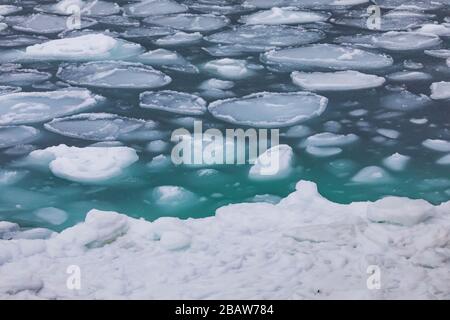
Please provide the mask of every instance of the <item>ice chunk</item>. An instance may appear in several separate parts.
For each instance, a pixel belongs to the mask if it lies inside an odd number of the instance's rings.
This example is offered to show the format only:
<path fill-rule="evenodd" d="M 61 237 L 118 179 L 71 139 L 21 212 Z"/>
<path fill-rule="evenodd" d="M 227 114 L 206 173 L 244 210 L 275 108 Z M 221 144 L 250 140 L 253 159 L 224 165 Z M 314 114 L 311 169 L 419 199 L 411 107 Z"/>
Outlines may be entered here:
<path fill-rule="evenodd" d="M 160 153 L 168 151 L 170 147 L 170 145 L 169 143 L 162 140 L 155 140 L 148 143 L 145 148 L 146 151 L 152 153 Z"/>
<path fill-rule="evenodd" d="M 367 184 L 379 184 L 388 183 L 392 180 L 390 176 L 383 168 L 376 166 L 370 166 L 362 169 L 352 178 L 352 181 L 356 183 Z"/>
<path fill-rule="evenodd" d="M 340 91 L 355 90 L 375 88 L 382 86 L 385 82 L 385 78 L 374 75 L 371 75 L 349 70 L 350 71 L 340 71 L 332 73 L 326 73 L 316 72 L 312 73 L 298 72 L 293 72 L 291 76 L 293 83 L 307 90 L 314 91 Z"/>
<path fill-rule="evenodd" d="M 323 147 L 307 146 L 305 150 L 308 153 L 314 156 L 319 157 L 327 157 L 334 156 L 339 154 L 343 151 L 341 148 L 337 147 Z"/>
<path fill-rule="evenodd" d="M 151 161 L 147 164 L 147 168 L 153 171 L 160 172 L 162 172 L 162 170 L 165 170 L 171 166 L 172 164 L 171 158 L 160 153 L 160 155 L 153 157 Z"/>
<path fill-rule="evenodd" d="M 206 80 L 199 85 L 199 89 L 202 89 L 201 95 L 208 98 L 215 99 L 222 99 L 227 98 L 234 97 L 234 92 L 227 90 L 234 87 L 234 82 L 230 81 L 215 79 L 214 78 Z"/>
<path fill-rule="evenodd" d="M 211 79 L 206 80 L 199 85 L 199 88 L 203 90 L 215 90 L 213 89 L 220 90 L 226 90 L 230 89 L 234 87 L 234 82 L 232 81 L 222 80 L 213 78 Z"/>
<path fill-rule="evenodd" d="M 230 21 L 225 16 L 206 14 L 195 14 L 183 13 L 179 14 L 160 16 L 154 16 L 146 18 L 143 21 L 148 24 L 168 27 L 188 32 L 208 32 L 220 29 L 228 25 Z"/>
<path fill-rule="evenodd" d="M 197 43 L 201 41 L 203 38 L 202 34 L 198 32 L 191 33 L 181 32 L 182 31 L 169 35 L 168 35 L 154 41 L 155 44 L 161 46 L 183 46 L 192 45 Z"/>
<path fill-rule="evenodd" d="M 23 87 L 32 85 L 41 82 L 43 82 L 51 78 L 51 74 L 30 69 L 16 69 L 18 70 L 13 70 L 5 72 L 0 72 L 0 84 Z"/>
<path fill-rule="evenodd" d="M 294 154 L 291 147 L 287 145 L 278 145 L 272 147 L 264 152 L 263 154 L 259 155 L 254 164 L 250 169 L 249 174 L 249 178 L 255 180 L 262 180 L 281 179 L 285 178 L 289 176 L 293 169 Z"/>
<path fill-rule="evenodd" d="M 291 48 L 272 51 L 266 53 L 262 55 L 262 61 L 270 65 L 280 65 L 290 70 L 294 70 L 300 68 L 307 69 L 316 68 L 336 70 L 373 70 L 387 68 L 393 64 L 393 59 L 386 55 L 374 53 L 355 48 L 348 47 L 329 44 L 316 44 L 297 48 Z"/>
<path fill-rule="evenodd" d="M 113 16 L 108 16 L 97 18 L 97 22 L 102 25 L 106 27 L 113 28 L 131 28 L 135 27 L 136 28 L 140 26 L 140 22 L 138 20 L 124 16 L 111 15 Z"/>
<path fill-rule="evenodd" d="M 0 16 L 6 16 L 12 14 L 14 14 L 21 11 L 22 9 L 23 8 L 18 6 L 12 5 L 0 5 Z"/>
<path fill-rule="evenodd" d="M 28 46 L 41 43 L 49 40 L 48 39 L 48 38 L 40 36 L 26 35 L 5 35 L 0 38 L 0 48 L 11 48 Z"/>
<path fill-rule="evenodd" d="M 394 153 L 394 154 L 384 159 L 383 162 L 384 166 L 391 170 L 396 171 L 401 171 L 405 169 L 407 165 L 410 160 L 410 157 L 398 153 Z"/>
<path fill-rule="evenodd" d="M 338 134 L 327 132 L 323 132 L 325 133 L 320 133 L 313 135 L 309 137 L 304 141 L 303 145 L 307 146 L 320 147 L 330 147 L 343 146 L 354 143 L 359 139 L 357 135 L 351 133 L 349 134 Z"/>
<path fill-rule="evenodd" d="M 203 65 L 204 70 L 220 78 L 231 80 L 238 80 L 253 76 L 255 75 L 255 70 L 259 67 L 255 65 L 250 65 L 247 61 L 227 58 L 223 58 L 225 59 L 213 60 L 208 62 Z"/>
<path fill-rule="evenodd" d="M 267 25 L 288 24 L 298 24 L 320 22 L 328 20 L 331 15 L 327 13 L 308 11 L 304 11 L 288 8 L 282 8 L 274 7 L 269 10 L 262 11 L 246 16 L 241 17 L 240 22 L 244 23 L 248 25 L 263 24 Z"/>
<path fill-rule="evenodd" d="M 450 154 L 449 154 L 447 155 L 446 155 L 438 159 L 436 163 L 440 165 L 450 165 Z"/>
<path fill-rule="evenodd" d="M 49 61 L 55 60 L 76 61 L 105 60 L 118 60 L 139 54 L 143 50 L 140 45 L 122 40 L 118 40 L 106 35 L 93 33 L 71 38 L 57 39 L 27 47 L 25 53 L 25 59 L 35 59 Z"/>
<path fill-rule="evenodd" d="M 276 6 L 290 6 L 302 8 L 321 9 L 341 9 L 346 8 L 357 5 L 363 4 L 368 2 L 368 0 L 245 0 L 244 4 L 247 6 L 259 8 L 270 8 Z"/>
<path fill-rule="evenodd" d="M 423 200 L 415 200 L 396 197 L 387 197 L 369 204 L 367 211 L 367 218 L 375 222 L 383 222 L 403 225 L 404 226 L 412 226 L 424 221 L 435 213 L 434 207 L 429 203 Z"/>
<path fill-rule="evenodd" d="M 240 98 L 235 98 L 215 101 L 207 107 L 213 116 L 220 120 L 234 124 L 245 125 L 256 127 L 287 127 L 310 119 L 321 115 L 326 109 L 328 102 L 327 98 L 312 93 L 304 92 L 282 93 L 272 93 L 263 92 L 253 94 Z"/>
<path fill-rule="evenodd" d="M 398 111 L 410 111 L 422 108 L 430 104 L 431 100 L 425 95 L 416 95 L 406 90 L 401 90 L 385 95 L 380 98 L 380 107 L 388 109 Z"/>
<path fill-rule="evenodd" d="M 175 31 L 171 28 L 165 27 L 134 27 L 136 28 L 130 27 L 132 28 L 128 28 L 120 34 L 122 38 L 129 39 L 139 41 L 143 41 L 151 39 L 155 39 L 159 37 L 170 35 L 174 34 Z"/>
<path fill-rule="evenodd" d="M 146 125 L 146 121 L 119 116 L 114 114 L 102 113 L 89 113 L 85 114 L 80 114 L 68 117 L 55 119 L 45 125 L 45 129 L 64 136 L 86 140 L 103 141 L 111 141 L 120 140 L 125 135 L 142 128 Z"/>
<path fill-rule="evenodd" d="M 60 145 L 40 150 L 36 150 L 30 153 L 26 160 L 32 164 L 46 164 L 54 175 L 67 180 L 84 183 L 99 183 L 116 177 L 121 175 L 123 170 L 138 160 L 138 157 L 134 149 L 127 147 L 87 147 L 83 148 L 71 147 L 64 145 Z"/>
<path fill-rule="evenodd" d="M 450 58 L 450 50 L 448 49 L 437 49 L 433 50 L 424 50 L 425 54 L 433 57 L 446 59 Z"/>
<path fill-rule="evenodd" d="M 432 93 L 430 97 L 435 100 L 443 100 L 450 99 L 450 82 L 436 82 L 431 85 L 431 91 Z"/>
<path fill-rule="evenodd" d="M 138 61 L 147 64 L 154 66 L 158 66 L 172 70 L 190 73 L 197 73 L 199 72 L 198 68 L 189 62 L 182 56 L 176 52 L 163 49 L 158 49 L 146 52 L 137 57 Z"/>
<path fill-rule="evenodd" d="M 443 8 L 445 1 L 439 1 L 417 0 L 373 0 L 374 3 L 384 9 L 408 10 L 427 11 L 432 11 L 437 10 Z"/>
<path fill-rule="evenodd" d="M 395 31 L 408 30 L 419 27 L 424 24 L 432 22 L 433 15 L 427 14 L 417 11 L 399 10 L 395 10 L 382 14 L 380 25 L 374 25 L 369 22 L 371 22 L 370 17 L 365 10 L 363 11 L 357 10 L 355 11 L 350 11 L 347 15 L 331 20 L 335 24 L 353 27 L 369 30 L 384 31 Z"/>
<path fill-rule="evenodd" d="M 16 183 L 23 179 L 28 173 L 28 171 L 22 170 L 18 170 L 0 169 L 0 186 L 11 185 Z M 1 230 L 1 226 L 0 229 Z M 0 232 L 1 235 L 1 231 Z"/>
<path fill-rule="evenodd" d="M 61 16 L 38 13 L 39 14 L 35 14 L 24 16 L 10 16 L 6 18 L 7 23 L 14 29 L 18 31 L 29 33 L 47 35 L 57 34 L 70 29 L 69 28 L 70 24 L 68 24 L 67 17 Z M 87 28 L 92 26 L 96 24 L 96 21 L 91 19 L 85 18 L 81 18 L 80 21 L 79 28 Z"/>
<path fill-rule="evenodd" d="M 0 148 L 4 148 L 22 144 L 28 143 L 37 139 L 40 134 L 39 130 L 32 127 L 26 126 L 0 126 Z"/>
<path fill-rule="evenodd" d="M 0 96 L 3 95 L 13 93 L 20 92 L 21 90 L 21 88 L 20 87 L 4 86 L 0 86 Z"/>
<path fill-rule="evenodd" d="M 381 135 L 390 139 L 396 139 L 400 136 L 400 132 L 396 131 L 397 130 L 381 128 L 379 129 L 377 129 L 377 133 Z"/>
<path fill-rule="evenodd" d="M 383 33 L 382 35 L 373 37 L 373 41 L 374 45 L 380 48 L 392 51 L 416 51 L 420 50 L 429 49 L 438 46 L 441 42 L 440 38 L 436 35 L 423 33 L 413 32 L 402 32 L 390 31 L 392 32 Z"/>
<path fill-rule="evenodd" d="M 153 199 L 157 205 L 168 208 L 172 208 L 188 206 L 195 204 L 198 198 L 194 193 L 182 187 L 178 186 L 159 186 L 154 189 L 152 193 Z"/>
<path fill-rule="evenodd" d="M 445 23 L 443 24 L 426 24 L 424 25 L 420 28 L 416 30 L 417 32 L 431 34 L 444 37 L 450 37 L 450 24 Z"/>
<path fill-rule="evenodd" d="M 109 61 L 103 61 L 101 62 L 90 62 L 78 65 L 74 64 L 66 64 L 59 68 L 57 73 L 57 77 L 73 85 L 107 88 L 134 89 L 148 89 L 161 87 L 171 83 L 171 78 L 163 73 L 148 66 L 136 63 Z"/>
<path fill-rule="evenodd" d="M 36 11 L 54 14 L 63 15 L 71 15 L 78 12 L 82 15 L 97 17 L 98 16 L 105 16 L 117 14 L 120 12 L 120 8 L 118 4 L 100 0 L 91 0 L 87 1 L 77 0 L 62 0 L 55 4 L 44 4 L 35 6 L 34 8 Z"/>
<path fill-rule="evenodd" d="M 440 152 L 450 152 L 450 141 L 438 139 L 428 139 L 424 141 L 423 141 L 422 145 L 428 149 Z"/>
<path fill-rule="evenodd" d="M 189 8 L 196 11 L 204 13 L 208 13 L 224 15 L 239 14 L 248 12 L 254 9 L 247 6 L 242 5 L 238 2 L 234 1 L 218 1 L 220 2 L 207 0 L 205 1 L 189 1 Z"/>
<path fill-rule="evenodd" d="M 60 225 L 64 223 L 68 218 L 68 213 L 60 209 L 52 207 L 45 207 L 47 208 L 42 208 L 35 211 L 34 214 L 36 216 L 44 221 L 53 225 Z"/>
<path fill-rule="evenodd" d="M 104 99 L 100 96 L 92 94 L 89 90 L 83 89 L 65 89 L 61 90 L 44 92 L 21 92 L 8 94 L 0 96 L 0 125 L 22 124 L 37 123 L 46 121 L 54 118 L 71 114 L 83 111 L 93 107 Z"/>
<path fill-rule="evenodd" d="M 181 13 L 188 11 L 188 7 L 175 1 L 171 0 L 143 0 L 143 1 L 132 3 L 124 6 L 124 11 L 126 15 L 136 17 L 145 17 L 159 15 L 163 15 Z"/>
<path fill-rule="evenodd" d="M 401 71 L 392 73 L 386 76 L 390 81 L 401 82 L 405 82 L 424 81 L 428 81 L 432 79 L 431 75 L 427 73 L 416 71 L 411 71 L 405 70 L 407 71 Z"/>
<path fill-rule="evenodd" d="M 427 123 L 428 123 L 428 119 L 424 118 L 413 118 L 409 120 L 411 121 L 410 122 L 417 125 L 423 125 Z"/>
<path fill-rule="evenodd" d="M 162 91 L 147 91 L 140 94 L 140 106 L 145 109 L 160 110 L 178 114 L 191 115 L 201 115 L 206 113 L 206 102 L 202 98 L 192 94 L 168 90 Z"/>
<path fill-rule="evenodd" d="M 233 29 L 213 34 L 205 38 L 208 42 L 218 43 L 228 45 L 235 45 L 239 47 L 237 49 L 246 52 L 261 52 L 280 47 L 295 46 L 308 44 L 316 42 L 324 38 L 325 35 L 322 31 L 309 29 L 305 29 L 298 27 L 278 25 L 255 25 L 253 26 L 242 26 L 234 27 Z"/>
<path fill-rule="evenodd" d="M 301 138 L 311 135 L 312 131 L 309 127 L 302 125 L 298 125 L 290 127 L 287 130 L 284 135 L 285 136 L 289 138 Z"/>

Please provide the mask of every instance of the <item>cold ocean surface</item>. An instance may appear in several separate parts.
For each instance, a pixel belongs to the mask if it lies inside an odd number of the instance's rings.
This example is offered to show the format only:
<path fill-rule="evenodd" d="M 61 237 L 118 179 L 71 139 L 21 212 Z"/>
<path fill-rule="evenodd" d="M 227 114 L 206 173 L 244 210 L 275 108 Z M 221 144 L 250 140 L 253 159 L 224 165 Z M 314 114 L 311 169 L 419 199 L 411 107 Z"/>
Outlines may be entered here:
<path fill-rule="evenodd" d="M 450 222 L 450 1 L 386 0 L 225 0 L 61 1 L 0 1 L 0 222 L 0 240 L 0 256 L 0 294 L 52 298 L 72 297 L 63 287 L 66 281 L 45 273 L 65 269 L 73 256 L 85 269 L 99 263 L 97 252 L 114 262 L 94 271 L 90 284 L 97 289 L 107 282 L 105 289 L 81 291 L 81 296 L 93 298 L 123 297 L 188 298 L 313 298 L 318 296 L 351 298 L 424 297 L 449 298 Z M 198 119 L 205 129 L 280 129 L 280 173 L 270 177 L 260 175 L 264 155 L 253 165 L 173 165 L 171 132 L 182 127 L 191 131 Z M 390 269 L 383 291 L 366 291 L 366 266 L 376 264 Z M 375 4 L 381 8 L 380 25 L 374 27 L 372 14 L 366 8 Z M 103 277 L 108 268 L 120 268 L 123 275 L 112 282 Z M 149 268 L 155 271 L 143 288 L 138 284 Z M 179 271 L 175 266 L 189 259 L 196 262 Z M 73 15 L 73 7 L 81 9 L 80 22 Z M 197 274 L 203 274 L 205 283 L 195 281 Z M 230 271 L 242 270 L 242 278 Z"/>

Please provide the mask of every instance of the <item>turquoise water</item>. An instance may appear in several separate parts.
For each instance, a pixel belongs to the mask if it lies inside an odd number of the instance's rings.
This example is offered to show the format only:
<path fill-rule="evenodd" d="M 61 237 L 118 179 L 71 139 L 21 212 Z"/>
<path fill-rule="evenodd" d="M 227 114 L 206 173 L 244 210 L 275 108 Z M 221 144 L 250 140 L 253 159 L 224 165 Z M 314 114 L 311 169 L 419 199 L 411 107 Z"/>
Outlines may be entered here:
<path fill-rule="evenodd" d="M 28 172 L 25 178 L 12 185 L 0 186 L 0 220 L 6 220 L 20 223 L 23 227 L 47 227 L 58 230 L 82 221 L 90 209 L 112 210 L 151 220 L 164 216 L 195 218 L 213 215 L 217 208 L 228 204 L 249 201 L 257 195 L 267 194 L 284 197 L 294 190 L 296 182 L 302 179 L 316 182 L 322 195 L 335 202 L 346 203 L 357 201 L 376 200 L 387 195 L 393 195 L 425 199 L 435 204 L 450 200 L 450 166 L 436 165 L 436 160 L 445 154 L 424 148 L 421 143 L 427 138 L 450 140 L 449 102 L 432 102 L 427 106 L 405 112 L 400 112 L 380 107 L 382 99 L 394 91 L 383 88 L 343 93 L 320 93 L 330 99 L 328 109 L 320 117 L 303 123 L 316 133 L 334 130 L 341 134 L 353 133 L 359 136 L 359 141 L 344 148 L 344 152 L 334 157 L 318 158 L 308 154 L 299 146 L 303 139 L 282 137 L 281 142 L 292 146 L 296 154 L 294 172 L 287 178 L 279 181 L 257 182 L 247 179 L 249 165 L 231 165 L 215 166 L 213 174 L 199 177 L 199 168 L 181 166 L 152 170 L 146 165 L 158 154 L 145 151 L 146 141 L 127 141 L 123 143 L 139 151 L 139 162 L 130 167 L 123 176 L 107 182 L 94 185 L 85 185 L 64 180 L 53 176 L 50 172 L 27 168 Z M 139 109 L 139 90 L 89 89 L 108 98 L 107 102 L 94 111 L 108 112 L 135 118 L 158 120 L 164 130 L 169 133 L 181 126 L 171 123 L 175 115 Z M 441 59 L 432 58 L 420 52 L 404 54 L 390 53 L 395 61 L 394 67 L 377 73 L 383 75 L 405 69 L 403 61 L 408 60 L 424 64 L 421 70 L 433 76 L 431 80 L 400 83 L 387 82 L 387 86 L 407 88 L 411 93 L 430 95 L 430 83 L 450 79 L 450 70 Z M 238 97 L 261 91 L 278 92 L 301 91 L 291 83 L 290 74 L 263 69 L 254 77 L 236 81 L 231 91 Z M 392 178 L 391 183 L 375 184 L 354 184 L 350 179 L 362 168 L 375 165 L 382 166 L 382 160 L 396 152 L 409 156 L 411 160 L 405 170 L 398 172 L 386 170 Z M 196 200 L 191 203 L 173 207 L 158 206 L 152 199 L 152 189 L 164 185 L 181 186 L 197 195 Z M 198 85 L 212 76 L 206 73 L 190 74 L 164 70 L 174 81 L 163 89 L 199 93 Z M 87 146 L 93 142 L 63 137 L 45 130 L 42 123 L 33 126 L 43 131 L 42 137 L 32 143 L 33 148 L 39 149 L 63 143 L 80 147 Z M 69 213 L 69 219 L 61 225 L 54 226 L 36 217 L 33 212 L 42 207 L 56 207 Z M 54 86 L 59 81 L 55 76 L 59 63 L 26 63 L 21 67 L 48 72 L 54 75 L 45 85 L 22 87 L 22 91 L 46 91 L 45 86 Z M 175 49 L 193 64 L 199 65 L 213 58 L 201 48 L 208 45 L 205 41 L 195 45 Z M 338 36 L 371 32 L 329 24 L 317 26 L 327 31 L 327 37 L 321 43 L 331 43 Z M 11 149 L 0 149 L 0 169 L 15 169 L 15 163 L 25 155 L 11 155 Z M 199 118 L 206 124 L 222 129 L 234 128 L 207 115 Z M 383 138 L 375 131 L 380 128 L 394 129 L 401 133 L 398 139 Z M 260 64 L 258 52 L 240 57 L 256 64 Z M 428 123 L 421 125 L 411 123 L 410 119 L 428 119 Z M 366 115 L 354 116 L 350 112 L 364 108 Z M 143 41 L 146 50 L 157 49 L 155 45 Z M 445 38 L 441 48 L 447 48 L 450 42 Z M 233 25 L 239 16 L 231 15 Z M 100 26 L 95 26 L 94 30 L 105 30 Z M 439 12 L 436 21 L 443 21 Z M 339 128 L 329 121 L 339 122 Z M 287 128 L 281 128 L 280 133 L 286 132 Z"/>

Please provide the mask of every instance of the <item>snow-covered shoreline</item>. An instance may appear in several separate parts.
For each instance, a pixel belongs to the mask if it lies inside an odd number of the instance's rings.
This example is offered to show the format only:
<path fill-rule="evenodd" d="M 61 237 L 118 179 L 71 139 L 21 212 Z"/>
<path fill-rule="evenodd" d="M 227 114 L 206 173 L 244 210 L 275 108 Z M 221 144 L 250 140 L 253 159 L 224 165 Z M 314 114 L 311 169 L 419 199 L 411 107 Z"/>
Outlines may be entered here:
<path fill-rule="evenodd" d="M 175 218 L 161 218 L 153 222 L 138 220 L 117 213 L 92 210 L 88 215 L 85 222 L 52 235 L 47 239 L 32 239 L 19 231 L 17 225 L 0 221 L 0 238 L 11 240 L 0 240 L 0 299 L 26 298 L 61 299 L 326 299 L 398 299 L 403 298 L 450 299 L 450 201 L 437 207 L 423 201 L 389 197 L 374 203 L 367 202 L 344 205 L 335 204 L 321 197 L 313 183 L 301 181 L 297 185 L 297 190 L 276 205 L 265 203 L 250 203 L 231 205 L 218 209 L 214 217 L 183 220 Z M 73 274 L 66 273 L 70 266 L 80 267 L 80 290 L 70 290 L 66 283 Z M 367 283 L 369 266 L 376 266 L 380 272 L 380 289 L 368 289 Z"/>

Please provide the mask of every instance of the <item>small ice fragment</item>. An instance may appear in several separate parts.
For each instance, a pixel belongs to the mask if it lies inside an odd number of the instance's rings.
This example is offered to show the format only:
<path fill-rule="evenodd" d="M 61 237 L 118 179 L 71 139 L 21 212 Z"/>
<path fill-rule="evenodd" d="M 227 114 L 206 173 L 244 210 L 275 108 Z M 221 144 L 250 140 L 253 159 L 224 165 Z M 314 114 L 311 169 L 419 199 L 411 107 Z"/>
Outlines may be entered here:
<path fill-rule="evenodd" d="M 265 151 L 263 154 L 259 155 L 254 164 L 251 168 L 249 172 L 249 178 L 256 180 L 262 180 L 281 179 L 285 178 L 289 175 L 293 168 L 292 167 L 294 159 L 294 154 L 291 147 L 287 145 L 277 145 Z"/>
<path fill-rule="evenodd" d="M 340 91 L 357 90 L 374 88 L 382 86 L 385 82 L 384 78 L 378 76 L 361 73 L 357 71 L 348 70 L 348 71 L 331 72 L 327 73 L 317 72 L 309 73 L 294 71 L 291 76 L 293 83 L 307 90 L 316 91 Z"/>
<path fill-rule="evenodd" d="M 390 176 L 383 168 L 376 166 L 369 166 L 360 170 L 352 179 L 352 181 L 356 183 L 367 184 L 378 184 L 387 183 L 391 181 L 391 177 Z"/>
<path fill-rule="evenodd" d="M 306 152 L 314 156 L 321 157 L 327 157 L 334 156 L 339 154 L 343 151 L 341 148 L 337 147 L 321 147 L 310 146 L 306 147 Z"/>
<path fill-rule="evenodd" d="M 440 152 L 450 152 L 450 141 L 438 139 L 427 139 L 421 144 L 425 147 L 432 150 Z"/>
<path fill-rule="evenodd" d="M 47 165 L 52 173 L 58 177 L 72 181 L 84 183 L 96 183 L 105 181 L 116 177 L 122 174 L 123 170 L 138 160 L 138 157 L 134 149 L 127 147 L 87 147 L 83 148 L 71 147 L 64 145 L 60 145 L 40 150 L 36 150 L 30 153 L 26 160 L 31 164 L 38 164 Z"/>
<path fill-rule="evenodd" d="M 203 66 L 204 70 L 216 76 L 229 80 L 240 80 L 255 75 L 254 69 L 250 68 L 248 63 L 244 60 L 241 60 L 226 58 L 222 59 L 206 62 Z"/>
<path fill-rule="evenodd" d="M 68 218 L 68 213 L 60 209 L 52 207 L 45 207 L 47 208 L 42 208 L 35 211 L 34 214 L 36 216 L 44 221 L 53 225 L 60 225 L 64 223 Z"/>
<path fill-rule="evenodd" d="M 397 130 L 381 128 L 377 130 L 377 133 L 381 135 L 390 139 L 396 139 L 400 136 L 400 132 L 397 131 Z"/>
<path fill-rule="evenodd" d="M 383 162 L 384 166 L 391 170 L 396 171 L 401 171 L 405 169 L 407 165 L 411 158 L 407 156 L 397 153 L 394 154 L 384 159 Z"/>
<path fill-rule="evenodd" d="M 431 85 L 431 91 L 432 93 L 430 97 L 435 100 L 445 100 L 450 99 L 450 82 L 445 82 L 441 81 L 443 82 L 436 82 Z"/>

